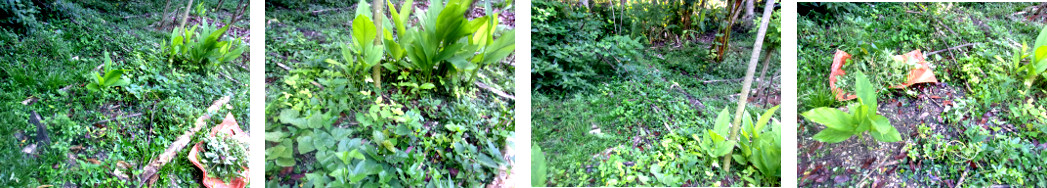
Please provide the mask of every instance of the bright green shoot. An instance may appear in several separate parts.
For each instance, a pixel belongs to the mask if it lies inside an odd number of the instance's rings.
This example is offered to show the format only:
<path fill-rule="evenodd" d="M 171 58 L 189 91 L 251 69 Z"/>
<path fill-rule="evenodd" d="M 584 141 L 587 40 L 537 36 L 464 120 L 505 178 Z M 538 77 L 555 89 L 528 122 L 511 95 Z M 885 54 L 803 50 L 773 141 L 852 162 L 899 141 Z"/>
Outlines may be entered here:
<path fill-rule="evenodd" d="M 855 135 L 861 136 L 862 133 L 868 131 L 871 136 L 876 140 L 883 142 L 894 142 L 901 141 L 901 136 L 895 127 L 892 126 L 887 118 L 881 115 L 875 114 L 878 107 L 875 89 L 864 74 L 857 72 L 855 86 L 858 97 L 859 103 L 853 103 L 849 105 L 850 113 L 847 113 L 835 108 L 827 107 L 822 107 L 810 110 L 801 114 L 808 120 L 828 127 L 812 137 L 817 141 L 831 143 L 836 143 L 844 141 Z"/>
<path fill-rule="evenodd" d="M 110 87 L 123 86 L 128 85 L 130 81 L 128 78 L 122 78 L 122 75 L 129 70 L 125 69 L 115 69 L 111 67 L 112 61 L 107 50 L 104 54 L 105 65 L 103 71 L 105 72 L 104 76 L 96 72 L 96 78 L 95 82 L 87 84 L 86 88 L 94 92 L 97 92 Z"/>

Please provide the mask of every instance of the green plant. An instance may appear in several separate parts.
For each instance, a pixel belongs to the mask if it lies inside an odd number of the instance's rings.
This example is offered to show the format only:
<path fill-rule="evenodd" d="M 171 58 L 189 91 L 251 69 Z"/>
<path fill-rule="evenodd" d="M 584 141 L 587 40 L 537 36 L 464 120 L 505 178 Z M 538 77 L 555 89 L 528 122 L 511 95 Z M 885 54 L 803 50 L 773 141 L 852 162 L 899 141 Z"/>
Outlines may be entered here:
<path fill-rule="evenodd" d="M 697 135 L 692 135 L 696 140 L 700 140 L 700 146 L 705 153 L 711 157 L 715 158 L 724 156 L 735 147 L 738 141 L 725 139 L 729 133 L 728 130 L 731 119 L 727 106 L 721 111 L 719 112 L 715 120 L 714 127 L 712 130 L 707 130 L 705 136 L 699 139 Z M 743 124 L 747 123 L 752 120 L 743 119 Z"/>
<path fill-rule="evenodd" d="M 855 86 L 859 103 L 853 103 L 849 105 L 850 113 L 847 113 L 835 108 L 825 107 L 816 108 L 802 113 L 802 116 L 808 120 L 820 124 L 824 125 L 828 127 L 812 137 L 819 142 L 835 143 L 844 141 L 855 135 L 861 136 L 862 133 L 868 131 L 871 136 L 875 139 L 882 142 L 894 142 L 901 141 L 901 136 L 897 129 L 892 126 L 887 118 L 881 115 L 876 114 L 876 110 L 878 109 L 877 98 L 875 90 L 864 74 L 859 72 L 855 77 L 856 81 Z"/>
<path fill-rule="evenodd" d="M 742 139 L 739 145 L 742 150 L 742 155 L 747 157 L 749 161 L 761 172 L 764 177 L 771 178 L 775 178 L 780 176 L 781 152 L 781 132 L 779 123 L 773 123 L 770 127 L 766 127 L 770 120 L 780 106 L 776 106 L 764 112 L 754 124 L 746 124 L 743 126 Z M 748 118 L 748 116 L 743 116 L 743 118 Z"/>
<path fill-rule="evenodd" d="M 1033 48 L 1031 62 L 1023 66 L 1018 66 L 1021 60 L 1028 56 L 1026 50 L 1025 44 L 1023 44 L 1020 54 L 1017 49 L 1014 50 L 1013 61 L 1015 63 L 1015 67 L 1019 67 L 1018 72 L 1026 72 L 1023 76 L 1026 88 L 1024 92 L 1025 95 L 1030 95 L 1030 90 L 1035 80 L 1047 71 L 1047 27 L 1044 27 L 1036 39 Z"/>
<path fill-rule="evenodd" d="M 103 53 L 104 55 L 105 66 L 103 71 L 105 72 L 104 76 L 98 73 L 95 74 L 95 82 L 90 83 L 85 87 L 92 91 L 97 92 L 112 87 L 124 86 L 130 83 L 129 79 L 121 76 L 129 70 L 125 69 L 116 69 L 111 66 L 112 62 L 107 51 Z"/>
<path fill-rule="evenodd" d="M 197 69 L 220 64 L 239 58 L 247 48 L 239 38 L 232 41 L 225 41 L 221 39 L 232 24 L 228 24 L 218 29 L 211 27 L 206 20 L 201 24 L 188 29 L 178 28 L 174 29 L 170 35 L 170 43 L 165 42 L 161 44 L 162 48 L 161 51 L 163 55 L 168 57 L 168 62 L 176 62 L 187 66 L 191 69 Z M 205 33 L 206 36 L 197 36 Z M 196 32 L 199 27 L 200 32 Z"/>
<path fill-rule="evenodd" d="M 202 153 L 197 156 L 209 174 L 222 180 L 228 182 L 234 178 L 245 177 L 240 173 L 247 164 L 246 149 L 242 142 L 225 134 L 218 134 L 213 137 L 205 137 Z"/>

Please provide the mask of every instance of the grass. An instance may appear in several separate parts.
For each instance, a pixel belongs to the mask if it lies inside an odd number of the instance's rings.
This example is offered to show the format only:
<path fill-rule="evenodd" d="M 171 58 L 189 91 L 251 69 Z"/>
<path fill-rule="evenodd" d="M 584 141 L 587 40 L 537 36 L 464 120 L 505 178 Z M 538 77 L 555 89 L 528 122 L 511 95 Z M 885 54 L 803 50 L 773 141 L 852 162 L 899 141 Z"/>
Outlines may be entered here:
<path fill-rule="evenodd" d="M 798 82 L 799 112 L 819 107 L 841 107 L 848 103 L 834 100 L 826 82 L 834 50 L 839 49 L 854 55 L 844 69 L 850 72 L 863 72 L 869 75 L 880 94 L 881 107 L 878 111 L 887 115 L 893 125 L 901 130 L 903 141 L 895 143 L 877 143 L 869 139 L 850 141 L 829 145 L 816 142 L 809 138 L 825 127 L 801 119 L 797 134 L 799 138 L 798 180 L 801 186 L 859 186 L 863 185 L 912 186 L 952 186 L 958 184 L 981 186 L 1003 185 L 1018 186 L 1045 186 L 1041 159 L 1047 152 L 1043 130 L 1047 125 L 1043 113 L 1044 83 L 1035 83 L 1031 93 L 1018 92 L 1024 88 L 1014 63 L 996 58 L 1009 59 L 1022 42 L 1031 43 L 1045 25 L 1040 21 L 1028 20 L 1018 12 L 1034 3 L 831 3 L 827 4 L 802 4 L 798 23 Z M 940 51 L 927 57 L 940 84 L 920 84 L 904 89 L 889 89 L 885 86 L 897 84 L 895 77 L 905 75 L 907 71 L 889 67 L 890 55 L 899 55 L 914 50 L 920 50 L 925 54 Z M 941 50 L 965 44 L 975 45 L 948 51 Z"/>
<path fill-rule="evenodd" d="M 437 87 L 430 89 L 416 89 L 410 85 L 425 85 L 419 73 L 403 69 L 382 71 L 382 87 L 377 89 L 369 80 L 371 75 L 346 74 L 328 61 L 343 60 L 340 45 L 351 40 L 349 21 L 354 19 L 355 5 L 324 3 L 297 5 L 275 3 L 267 8 L 266 102 L 267 158 L 265 171 L 267 186 L 280 187 L 344 186 L 375 184 L 410 187 L 427 186 L 462 186 L 469 187 L 500 184 L 506 181 L 498 175 L 511 173 L 514 153 L 512 139 L 515 134 L 514 100 L 496 95 L 489 90 L 499 90 L 512 95 L 514 79 L 512 75 L 514 69 L 511 58 L 481 68 L 476 81 L 493 89 L 483 89 L 472 83 L 437 83 Z M 302 117 L 320 117 L 325 120 L 312 126 L 300 126 L 291 115 L 299 111 Z M 336 157 L 353 152 L 362 153 L 365 159 L 349 158 L 345 162 Z M 496 37 L 512 25 L 500 25 Z M 415 1 L 417 7 L 428 5 L 426 1 Z M 473 7 L 482 6 L 480 1 Z M 414 15 L 423 14 L 415 10 Z M 348 168 L 357 165 L 362 168 Z"/>
<path fill-rule="evenodd" d="M 42 23 L 31 30 L 9 27 L 0 29 L 0 42 L 5 48 L 0 54 L 0 61 L 9 62 L 0 65 L 0 102 L 0 123 L 4 124 L 0 130 L 0 150 L 1 165 L 13 170 L 5 171 L 0 184 L 15 186 L 45 186 L 128 187 L 137 185 L 138 180 L 121 178 L 119 174 L 135 177 L 147 163 L 161 153 L 176 137 L 184 132 L 212 101 L 224 96 L 231 96 L 233 100 L 227 108 L 218 113 L 231 113 L 246 123 L 248 98 L 247 71 L 232 64 L 220 67 L 223 76 L 186 71 L 169 63 L 159 53 L 159 43 L 166 40 L 170 30 L 157 28 L 150 25 L 159 20 L 159 14 L 147 14 L 163 6 L 163 1 L 119 3 L 90 1 L 78 2 L 57 1 L 55 7 L 62 11 L 36 17 Z M 162 185 L 188 187 L 200 186 L 201 172 L 185 158 L 188 150 L 182 150 L 172 162 L 161 168 L 156 183 Z M 102 56 L 105 51 L 112 52 L 115 67 L 131 70 L 123 76 L 130 79 L 130 85 L 94 93 L 83 87 L 94 80 L 95 67 L 102 64 Z M 31 110 L 40 113 L 52 144 L 45 144 L 36 139 L 38 128 L 29 122 Z M 40 146 L 31 154 L 22 153 L 23 149 L 34 144 Z M 246 65 L 248 61 L 244 57 L 234 63 Z M 239 27 L 247 27 L 245 21 L 235 24 Z M 221 11 L 217 15 L 228 16 L 228 11 Z M 231 1 L 223 7 L 235 7 Z M 35 100 L 35 103 L 23 104 L 26 100 Z M 246 124 L 241 124 L 243 130 L 250 130 Z M 217 124 L 217 117 L 211 124 Z"/>

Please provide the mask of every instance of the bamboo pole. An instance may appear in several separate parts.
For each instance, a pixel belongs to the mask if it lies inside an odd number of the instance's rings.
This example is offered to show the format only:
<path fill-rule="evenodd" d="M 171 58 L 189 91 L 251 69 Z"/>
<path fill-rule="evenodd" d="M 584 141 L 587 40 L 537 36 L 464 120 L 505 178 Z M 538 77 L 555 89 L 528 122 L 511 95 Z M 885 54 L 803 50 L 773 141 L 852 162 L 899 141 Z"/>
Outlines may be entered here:
<path fill-rule="evenodd" d="M 739 129 L 741 126 L 741 122 L 747 100 L 750 93 L 751 85 L 755 73 L 766 32 L 772 12 L 774 1 L 768 0 L 765 7 L 758 33 L 752 52 L 742 89 L 736 110 L 730 134 L 730 140 L 738 140 L 739 134 Z M 725 172 L 729 172 L 730 165 L 730 161 L 732 158 L 733 148 L 724 157 L 724 168 Z"/>

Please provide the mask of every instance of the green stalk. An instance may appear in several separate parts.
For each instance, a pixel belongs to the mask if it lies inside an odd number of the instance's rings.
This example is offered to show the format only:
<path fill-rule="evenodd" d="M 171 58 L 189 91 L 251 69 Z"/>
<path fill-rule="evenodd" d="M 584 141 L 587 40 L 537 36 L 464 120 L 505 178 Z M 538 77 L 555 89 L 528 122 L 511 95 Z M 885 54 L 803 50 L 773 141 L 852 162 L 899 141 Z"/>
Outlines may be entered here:
<path fill-rule="evenodd" d="M 376 29 L 379 34 L 378 37 L 375 38 L 374 43 L 376 46 L 381 44 L 383 38 L 381 35 L 383 32 L 382 26 L 383 26 L 382 18 L 384 18 L 384 14 L 383 14 L 382 10 L 384 3 L 380 0 L 373 0 L 372 3 L 374 20 L 375 20 Z M 381 92 L 381 66 L 382 64 L 380 59 L 377 64 L 373 66 L 373 70 L 372 79 L 373 77 L 375 87 Z"/>
<path fill-rule="evenodd" d="M 744 112 L 747 99 L 750 93 L 751 85 L 755 73 L 766 32 L 772 12 L 773 5 L 774 1 L 768 0 L 766 4 L 757 37 L 755 42 L 743 85 L 742 91 L 739 98 L 730 134 L 730 140 L 739 140 L 739 129 L 741 126 L 742 117 Z M 732 158 L 733 148 L 724 157 L 724 171 L 729 173 L 730 163 Z"/>

